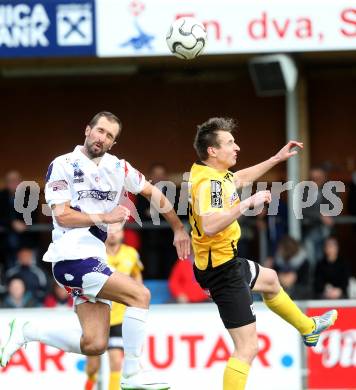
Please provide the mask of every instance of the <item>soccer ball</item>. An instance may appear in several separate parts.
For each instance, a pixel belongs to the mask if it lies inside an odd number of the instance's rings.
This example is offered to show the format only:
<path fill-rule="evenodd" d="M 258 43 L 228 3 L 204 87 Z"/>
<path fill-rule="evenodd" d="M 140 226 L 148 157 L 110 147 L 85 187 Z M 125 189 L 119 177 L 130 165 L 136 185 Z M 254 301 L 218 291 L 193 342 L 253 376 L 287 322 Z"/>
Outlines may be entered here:
<path fill-rule="evenodd" d="M 202 23 L 191 17 L 183 17 L 174 21 L 171 25 L 166 37 L 167 45 L 172 53 L 179 58 L 189 60 L 195 58 L 202 53 L 206 43 L 207 35 L 206 30 Z"/>

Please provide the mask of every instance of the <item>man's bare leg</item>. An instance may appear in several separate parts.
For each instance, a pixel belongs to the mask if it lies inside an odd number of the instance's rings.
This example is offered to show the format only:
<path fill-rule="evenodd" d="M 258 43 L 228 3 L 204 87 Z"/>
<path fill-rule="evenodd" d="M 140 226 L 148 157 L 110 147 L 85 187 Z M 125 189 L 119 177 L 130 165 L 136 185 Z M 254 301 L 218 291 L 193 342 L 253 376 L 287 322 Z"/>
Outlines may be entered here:
<path fill-rule="evenodd" d="M 131 389 L 135 388 L 144 389 L 169 389 L 169 385 L 164 381 L 156 380 L 154 373 L 143 371 L 141 367 L 141 358 L 146 337 L 146 325 L 150 296 L 149 290 L 143 285 L 137 282 L 131 278 L 118 272 L 114 272 L 108 279 L 98 295 L 100 298 L 107 299 L 127 305 L 123 322 L 122 330 L 124 349 L 124 359 L 121 382 L 121 389 Z"/>
<path fill-rule="evenodd" d="M 106 351 L 109 332 L 109 323 L 110 309 L 109 305 L 99 302 L 94 303 L 86 302 L 77 306 L 76 310 L 79 320 L 78 322 L 73 316 L 73 320 L 57 324 L 35 321 L 25 321 L 13 320 L 11 325 L 10 337 L 6 345 L 2 348 L 1 355 L 1 366 L 5 367 L 13 354 L 27 342 L 38 341 L 57 348 L 67 352 L 90 355 L 99 355 Z"/>
<path fill-rule="evenodd" d="M 110 305 L 100 302 L 90 303 L 92 302 L 87 302 L 80 304 L 75 308 L 82 328 L 82 334 L 80 342 L 80 347 L 83 354 L 89 356 L 95 356 L 103 354 L 106 350 L 108 341 L 110 325 Z"/>
<path fill-rule="evenodd" d="M 234 350 L 232 355 L 228 361 L 224 373 L 223 390 L 244 390 L 246 386 L 249 370 L 253 360 L 257 354 L 258 348 L 258 344 L 256 328 L 256 324 L 255 322 L 238 328 L 228 329 L 230 335 L 234 343 Z"/>

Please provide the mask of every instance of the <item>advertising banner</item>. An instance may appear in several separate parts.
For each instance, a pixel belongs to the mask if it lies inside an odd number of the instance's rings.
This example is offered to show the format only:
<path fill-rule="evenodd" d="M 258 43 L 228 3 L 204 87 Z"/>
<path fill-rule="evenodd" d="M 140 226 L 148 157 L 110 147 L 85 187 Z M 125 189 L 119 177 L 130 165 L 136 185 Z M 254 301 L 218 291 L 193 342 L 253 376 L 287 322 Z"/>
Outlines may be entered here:
<path fill-rule="evenodd" d="M 84 375 L 85 360 L 84 356 L 76 354 L 66 353 L 55 348 L 44 345 L 36 342 L 37 343 L 30 343 L 25 347 L 16 352 L 6 368 L 0 368 L 0 389 L 19 389 L 24 388 L 33 390 L 58 389 L 80 389 L 84 388 L 85 374 Z M 0 342 L 3 343 L 7 338 L 9 330 L 8 323 L 14 318 L 31 321 L 33 320 L 48 324 L 49 327 L 68 322 L 74 322 L 78 321 L 74 312 L 69 309 L 28 309 L 20 310 L 10 309 L 8 310 L 0 310 Z"/>
<path fill-rule="evenodd" d="M 226 362 L 232 351 L 232 344 L 228 335 L 222 324 L 215 306 L 211 304 L 201 304 L 197 305 L 152 305 L 148 326 L 148 337 L 145 349 L 145 365 L 157 371 L 172 384 L 172 390 L 196 389 L 215 390 L 222 387 L 222 378 Z M 252 367 L 247 389 L 282 390 L 301 390 L 301 358 L 300 337 L 294 329 L 275 315 L 257 304 L 259 353 Z M 41 390 L 52 388 L 56 383 L 61 385 L 57 388 L 78 389 L 83 388 L 85 380 L 85 358 L 80 355 L 65 353 L 53 348 L 36 343 L 30 343 L 27 347 L 16 353 L 8 366 L 0 371 L 0 389 L 23 388 Z M 59 324 L 77 320 L 75 314 L 69 310 L 43 309 L 29 309 L 21 311 L 9 310 L 0 311 L 0 336 L 4 339 L 8 331 L 7 324 L 14 316 L 54 324 Z M 103 372 L 108 373 L 107 359 L 104 359 L 105 365 Z M 108 375 L 104 375 L 103 382 L 107 381 Z"/>
<path fill-rule="evenodd" d="M 160 370 L 172 383 L 177 390 L 192 389 L 217 390 L 222 388 L 222 381 L 225 365 L 233 350 L 230 338 L 221 321 L 215 305 L 209 304 L 181 306 L 182 305 L 153 306 L 149 324 L 149 333 L 147 353 L 148 362 L 152 368 Z M 293 328 L 261 304 L 255 306 L 257 318 L 257 326 L 259 345 L 259 352 L 250 372 L 248 381 L 247 390 L 254 390 L 258 389 L 271 390 L 301 390 L 301 359 L 300 336 Z"/>
<path fill-rule="evenodd" d="M 356 389 L 356 307 L 348 307 L 339 308 L 335 307 L 338 311 L 339 315 L 338 319 L 333 327 L 322 333 L 317 347 L 308 349 L 307 361 L 308 371 L 308 384 L 310 389 L 345 389 L 352 390 Z M 318 315 L 329 309 L 327 308 L 310 308 L 307 315 Z"/>
<path fill-rule="evenodd" d="M 99 57 L 143 56 L 170 55 L 165 40 L 166 34 L 172 21 L 182 16 L 192 16 L 204 24 L 207 30 L 208 36 L 205 53 L 209 54 L 258 53 L 341 50 L 356 50 L 356 6 L 354 1 L 348 0 L 239 0 L 97 0 L 97 48 Z"/>
<path fill-rule="evenodd" d="M 95 37 L 95 9 L 93 0 L 68 0 L 56 1 L 52 0 L 10 1 L 0 1 L 0 58 L 70 56 L 95 56 L 96 52 Z"/>

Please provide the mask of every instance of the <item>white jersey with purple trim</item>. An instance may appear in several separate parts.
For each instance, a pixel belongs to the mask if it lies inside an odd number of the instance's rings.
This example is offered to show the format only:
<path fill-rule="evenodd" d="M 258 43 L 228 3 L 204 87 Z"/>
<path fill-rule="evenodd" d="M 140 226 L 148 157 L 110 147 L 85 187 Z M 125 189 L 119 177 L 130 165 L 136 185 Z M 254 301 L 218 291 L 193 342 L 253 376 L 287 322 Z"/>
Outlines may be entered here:
<path fill-rule="evenodd" d="M 98 165 L 88 158 L 82 151 L 82 146 L 76 146 L 73 152 L 58 157 L 50 164 L 46 177 L 45 195 L 47 203 L 50 207 L 68 202 L 72 208 L 90 214 L 107 213 L 117 206 L 124 192 L 128 191 L 136 194 L 142 191 L 145 183 L 145 177 L 128 163 L 108 153 L 104 154 Z M 96 226 L 81 228 L 65 228 L 58 225 L 52 211 L 52 216 L 54 228 L 52 232 L 52 242 L 43 258 L 44 261 L 53 262 L 64 260 L 71 260 L 97 257 L 106 262 L 106 249 L 104 243 L 106 236 L 107 226 Z"/>

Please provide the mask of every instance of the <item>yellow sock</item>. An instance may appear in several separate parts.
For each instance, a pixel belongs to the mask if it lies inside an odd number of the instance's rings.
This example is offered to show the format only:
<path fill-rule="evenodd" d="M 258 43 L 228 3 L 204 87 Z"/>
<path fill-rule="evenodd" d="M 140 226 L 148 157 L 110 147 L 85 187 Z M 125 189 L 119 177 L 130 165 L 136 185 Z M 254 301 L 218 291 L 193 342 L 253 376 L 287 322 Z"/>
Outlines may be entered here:
<path fill-rule="evenodd" d="M 250 367 L 249 364 L 239 360 L 233 357 L 230 357 L 225 368 L 223 382 L 223 390 L 244 390 L 246 385 L 247 380 Z"/>
<path fill-rule="evenodd" d="M 305 315 L 291 299 L 282 287 L 277 295 L 271 299 L 267 299 L 263 297 L 265 304 L 274 312 L 297 329 L 301 334 L 308 334 L 312 332 L 315 328 L 315 324 L 313 320 L 309 317 Z"/>
<path fill-rule="evenodd" d="M 109 390 L 116 390 L 120 389 L 120 386 L 121 372 L 117 371 L 114 371 L 110 373 L 109 386 Z"/>

